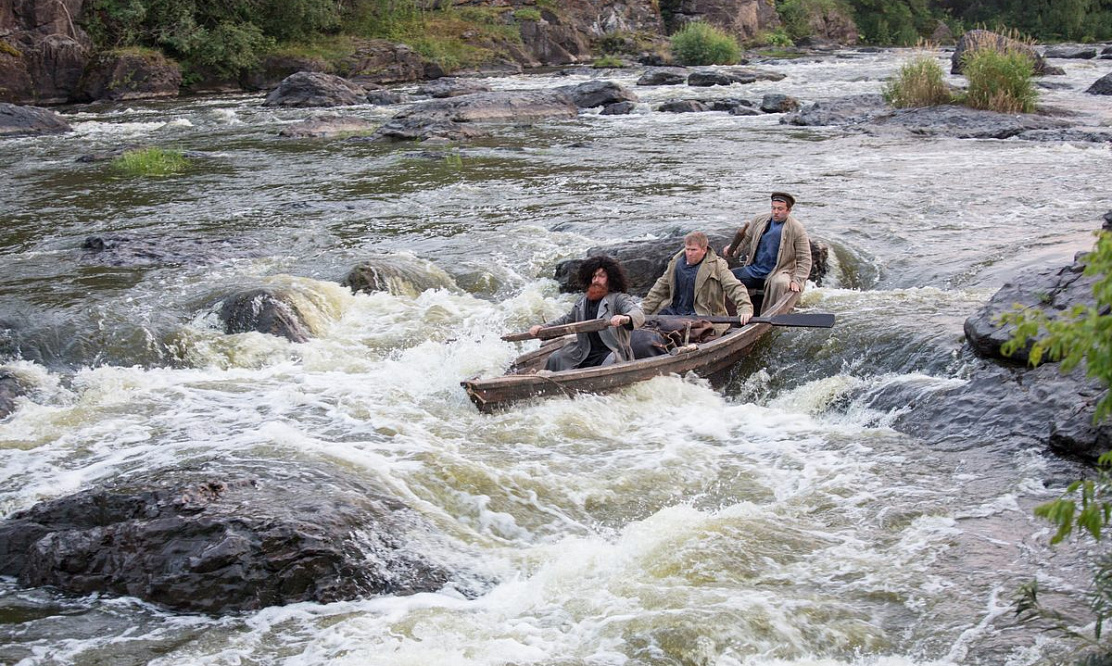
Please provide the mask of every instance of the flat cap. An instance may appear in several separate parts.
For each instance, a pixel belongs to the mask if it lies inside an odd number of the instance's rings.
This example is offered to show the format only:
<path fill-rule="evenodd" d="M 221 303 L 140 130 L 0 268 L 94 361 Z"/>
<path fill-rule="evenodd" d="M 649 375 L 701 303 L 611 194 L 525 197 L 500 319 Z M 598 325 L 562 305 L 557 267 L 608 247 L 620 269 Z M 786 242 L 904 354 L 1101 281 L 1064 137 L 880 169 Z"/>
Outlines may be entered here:
<path fill-rule="evenodd" d="M 793 196 L 784 192 L 771 192 L 771 201 L 780 201 L 786 203 L 790 208 L 794 207 L 795 201 Z"/>

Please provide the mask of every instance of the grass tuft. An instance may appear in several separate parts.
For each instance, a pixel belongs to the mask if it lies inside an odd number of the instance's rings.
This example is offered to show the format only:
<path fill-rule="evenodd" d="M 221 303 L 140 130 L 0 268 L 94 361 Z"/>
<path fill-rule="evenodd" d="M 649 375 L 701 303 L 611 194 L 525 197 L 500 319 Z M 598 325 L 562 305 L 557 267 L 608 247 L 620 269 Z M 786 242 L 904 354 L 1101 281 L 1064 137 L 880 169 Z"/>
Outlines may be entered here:
<path fill-rule="evenodd" d="M 156 148 L 147 148 L 128 151 L 111 162 L 111 166 L 116 170 L 125 174 L 135 176 L 164 176 L 176 174 L 185 170 L 189 165 L 189 161 L 179 151 L 167 150 Z"/>
<path fill-rule="evenodd" d="M 895 77 L 889 80 L 883 89 L 884 100 L 895 108 L 935 106 L 953 102 L 952 94 L 943 79 L 943 70 L 938 61 L 928 55 L 921 55 L 902 66 Z"/>
<path fill-rule="evenodd" d="M 973 108 L 990 110 L 1003 113 L 1030 113 L 1034 111 L 1038 96 L 1032 81 L 1034 63 L 1030 55 L 1020 50 L 1011 48 L 1000 50 L 983 48 L 966 52 L 963 58 L 963 72 L 970 82 L 963 103 Z"/>
<path fill-rule="evenodd" d="M 736 38 L 709 24 L 701 22 L 693 22 L 686 25 L 671 37 L 671 49 L 674 57 L 680 64 L 692 66 L 715 65 L 731 65 L 737 63 L 742 54 Z"/>

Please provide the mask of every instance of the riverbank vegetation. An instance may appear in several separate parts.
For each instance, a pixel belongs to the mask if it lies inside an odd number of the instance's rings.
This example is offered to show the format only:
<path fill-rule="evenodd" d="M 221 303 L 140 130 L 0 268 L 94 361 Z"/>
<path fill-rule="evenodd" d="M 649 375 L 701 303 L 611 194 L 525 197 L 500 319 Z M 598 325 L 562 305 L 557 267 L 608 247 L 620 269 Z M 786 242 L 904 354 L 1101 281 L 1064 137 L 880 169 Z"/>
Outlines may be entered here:
<path fill-rule="evenodd" d="M 741 51 L 736 39 L 722 30 L 704 22 L 694 22 L 686 25 L 671 37 L 672 55 L 678 63 L 691 66 L 718 65 L 729 65 L 738 63 Z"/>
<path fill-rule="evenodd" d="M 897 108 L 934 106 L 951 103 L 953 95 L 943 78 L 943 70 L 936 59 L 927 55 L 922 55 L 903 65 L 894 77 L 884 85 L 882 92 L 886 102 Z"/>
<path fill-rule="evenodd" d="M 1013 336 L 1001 349 L 1006 354 L 1011 354 L 1031 343 L 1030 363 L 1037 366 L 1042 360 L 1060 361 L 1062 372 L 1068 372 L 1084 364 L 1086 375 L 1112 388 L 1112 232 L 1100 232 L 1093 251 L 1085 257 L 1085 274 L 1098 277 L 1093 286 L 1094 304 L 1087 306 L 1077 306 L 1052 319 L 1040 310 L 1017 311 L 1004 316 L 1004 322 L 1016 326 Z M 1112 664 L 1112 642 L 1103 632 L 1104 625 L 1112 616 L 1112 553 L 1103 547 L 1094 558 L 1092 584 L 1082 601 L 1091 613 L 1091 618 L 1070 617 L 1060 611 L 1045 607 L 1038 601 L 1039 587 L 1035 580 L 1021 587 L 1017 596 L 1017 615 L 1023 620 L 1041 624 L 1050 630 L 1076 640 L 1081 646 L 1076 658 L 1078 664 Z M 1074 481 L 1060 498 L 1037 507 L 1035 513 L 1058 527 L 1052 543 L 1060 543 L 1075 532 L 1101 543 L 1112 520 L 1112 451 L 1100 456 L 1095 478 Z M 1094 421 L 1112 418 L 1112 390 L 1106 390 L 1096 407 Z M 1091 626 L 1092 636 L 1077 628 Z"/>
<path fill-rule="evenodd" d="M 944 80 L 943 70 L 937 59 L 925 53 L 904 64 L 882 89 L 885 101 L 896 108 L 922 107 L 958 103 L 974 108 L 1012 114 L 1034 112 L 1038 96 L 1033 82 L 1034 64 L 1030 54 L 1018 49 L 1000 50 L 972 45 L 963 58 L 963 72 L 969 82 L 966 90 L 955 94 Z"/>
<path fill-rule="evenodd" d="M 457 5 L 406 0 L 101 0 L 92 0 L 80 20 L 99 50 L 126 47 L 156 48 L 180 63 L 187 84 L 207 78 L 233 79 L 256 68 L 268 54 L 313 54 L 335 64 L 354 53 L 359 39 L 383 38 L 406 44 L 447 72 L 504 59 L 521 44 L 521 25 L 564 15 L 567 10 L 557 0 L 538 0 L 530 6 Z M 753 42 L 782 47 L 809 36 L 820 27 L 843 19 L 847 26 L 855 25 L 861 42 L 880 45 L 910 45 L 931 38 L 943 23 L 955 37 L 971 27 L 1010 28 L 1039 41 L 1069 40 L 1088 41 L 1112 38 L 1112 0 L 1057 0 L 1053 3 L 1007 0 L 775 0 L 783 24 L 763 33 Z M 722 40 L 708 39 L 691 47 L 710 49 L 702 54 L 691 54 L 679 47 L 690 64 L 722 63 L 732 60 L 732 49 Z M 667 25 L 678 3 L 662 1 L 658 5 Z M 680 37 L 692 24 L 685 24 L 673 37 Z"/>

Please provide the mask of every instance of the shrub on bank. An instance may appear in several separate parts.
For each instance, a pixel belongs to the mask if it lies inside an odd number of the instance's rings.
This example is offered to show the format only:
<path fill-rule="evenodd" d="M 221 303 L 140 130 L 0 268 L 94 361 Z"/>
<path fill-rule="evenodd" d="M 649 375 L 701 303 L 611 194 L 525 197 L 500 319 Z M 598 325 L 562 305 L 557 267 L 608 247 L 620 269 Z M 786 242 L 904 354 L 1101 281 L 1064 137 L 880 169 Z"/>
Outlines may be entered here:
<path fill-rule="evenodd" d="M 158 148 L 148 148 L 128 151 L 111 162 L 114 169 L 125 174 L 135 176 L 161 176 L 172 175 L 184 171 L 190 163 L 179 151 L 165 150 Z"/>
<path fill-rule="evenodd" d="M 949 88 L 943 79 L 943 69 L 936 59 L 926 55 L 922 55 L 903 65 L 894 78 L 890 79 L 883 89 L 883 95 L 886 102 L 897 108 L 935 106 L 949 103 L 953 100 Z"/>
<path fill-rule="evenodd" d="M 1029 113 L 1034 111 L 1037 100 L 1037 93 L 1033 84 L 1034 62 L 1028 54 L 1014 49 L 999 50 L 984 48 L 967 52 L 963 57 L 963 72 L 970 82 L 963 102 L 973 108 L 984 109 L 1005 113 Z"/>
<path fill-rule="evenodd" d="M 741 50 L 735 38 L 714 26 L 701 22 L 694 22 L 686 25 L 671 37 L 671 48 L 673 56 L 680 64 L 692 66 L 734 64 L 740 59 Z"/>

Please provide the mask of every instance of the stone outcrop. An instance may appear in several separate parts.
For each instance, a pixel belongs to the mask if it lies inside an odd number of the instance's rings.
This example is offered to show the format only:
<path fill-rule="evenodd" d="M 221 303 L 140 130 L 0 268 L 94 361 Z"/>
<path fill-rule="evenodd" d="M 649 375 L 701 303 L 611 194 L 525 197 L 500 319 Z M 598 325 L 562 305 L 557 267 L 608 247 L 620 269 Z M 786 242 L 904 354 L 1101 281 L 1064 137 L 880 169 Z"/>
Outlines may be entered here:
<path fill-rule="evenodd" d="M 763 0 L 673 0 L 670 4 L 673 8 L 670 14 L 670 24 L 668 28 L 673 31 L 692 21 L 705 21 L 725 30 L 743 41 L 750 39 L 760 32 L 781 25 L 774 4 Z"/>
<path fill-rule="evenodd" d="M 314 336 L 296 302 L 289 294 L 279 290 L 267 288 L 258 288 L 238 292 L 225 297 L 219 312 L 219 316 L 224 325 L 226 334 L 257 332 L 283 337 L 295 343 L 306 342 Z"/>
<path fill-rule="evenodd" d="M 92 43 L 78 22 L 85 5 L 85 0 L 55 0 L 51 2 L 32 0 L 8 0 L 0 4 L 0 102 L 43 105 L 69 102 L 76 89 L 92 54 Z"/>
<path fill-rule="evenodd" d="M 1097 49 L 1089 46 L 1065 45 L 1048 46 L 1043 53 L 1043 57 L 1048 58 L 1073 59 L 1094 59 L 1097 55 Z"/>
<path fill-rule="evenodd" d="M 100 100 L 116 101 L 176 97 L 182 84 L 182 77 L 179 66 L 156 51 L 111 51 L 100 54 L 90 62 L 77 88 L 72 95 L 74 101 L 85 102 Z"/>
<path fill-rule="evenodd" d="M 264 102 L 264 106 L 307 107 L 329 107 L 355 105 L 367 103 L 366 92 L 363 88 L 338 76 L 317 72 L 298 72 L 284 79 L 279 86 L 268 94 Z"/>
<path fill-rule="evenodd" d="M 688 74 L 686 70 L 679 68 L 654 68 L 647 71 L 637 80 L 636 85 L 641 86 L 678 85 L 685 83 Z"/>
<path fill-rule="evenodd" d="M 5 137 L 64 133 L 72 130 L 71 126 L 57 113 L 47 109 L 28 106 L 22 106 L 6 103 L 0 103 L 0 138 Z"/>
<path fill-rule="evenodd" d="M 976 29 L 968 31 L 960 38 L 951 57 L 951 74 L 961 74 L 963 69 L 963 58 L 966 52 L 985 48 L 1001 51 L 1016 51 L 1027 54 L 1034 63 L 1034 72 L 1038 75 L 1060 74 L 1064 73 L 1061 69 L 1048 65 L 1043 57 L 1033 46 L 987 30 Z"/>
<path fill-rule="evenodd" d="M 455 286 L 453 279 L 446 273 L 429 262 L 417 258 L 400 255 L 380 255 L 366 260 L 351 269 L 341 283 L 357 293 L 387 292 L 396 295 L 416 297 L 422 292 L 432 289 L 449 289 Z"/>
<path fill-rule="evenodd" d="M 606 106 L 622 102 L 637 102 L 639 98 L 636 94 L 623 85 L 610 81 L 589 81 L 580 84 L 559 87 L 555 90 L 568 96 L 576 106 L 582 108 L 592 108 L 600 106 Z"/>
<path fill-rule="evenodd" d="M 482 136 L 486 132 L 476 123 L 533 122 L 546 119 L 573 118 L 578 114 L 578 107 L 567 94 L 557 91 L 496 91 L 435 100 L 406 109 L 397 114 L 374 134 L 372 140 L 425 140 L 436 138 L 456 140 Z"/>
<path fill-rule="evenodd" d="M 170 470 L 44 502 L 14 514 L 0 524 L 0 575 L 15 577 L 23 587 L 48 586 L 74 594 L 130 595 L 178 611 L 222 614 L 306 601 L 325 603 L 382 594 L 402 595 L 442 589 L 452 578 L 452 571 L 428 557 L 429 544 L 444 540 L 430 524 L 403 503 L 353 476 L 301 463 L 283 467 L 271 460 L 249 469 L 224 463 L 216 471 Z"/>
<path fill-rule="evenodd" d="M 358 41 L 354 53 L 341 61 L 338 72 L 354 82 L 363 85 L 413 82 L 430 78 L 436 78 L 442 73 L 434 66 L 425 62 L 423 58 L 408 46 L 380 39 Z"/>

